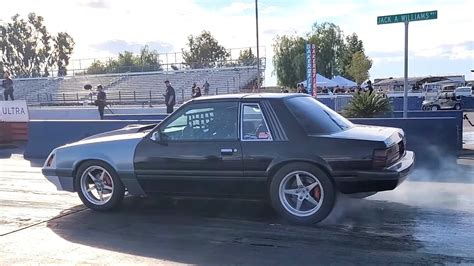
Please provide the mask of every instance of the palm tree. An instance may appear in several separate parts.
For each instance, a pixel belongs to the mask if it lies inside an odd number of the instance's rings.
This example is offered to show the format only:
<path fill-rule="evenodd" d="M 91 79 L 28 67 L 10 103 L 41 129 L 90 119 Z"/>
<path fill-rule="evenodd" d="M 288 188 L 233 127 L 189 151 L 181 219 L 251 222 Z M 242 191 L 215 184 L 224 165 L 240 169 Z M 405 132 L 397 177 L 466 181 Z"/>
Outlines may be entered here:
<path fill-rule="evenodd" d="M 363 92 L 354 94 L 352 99 L 346 107 L 343 114 L 347 117 L 356 118 L 368 118 L 375 117 L 393 110 L 388 99 L 384 95 L 373 92 Z"/>

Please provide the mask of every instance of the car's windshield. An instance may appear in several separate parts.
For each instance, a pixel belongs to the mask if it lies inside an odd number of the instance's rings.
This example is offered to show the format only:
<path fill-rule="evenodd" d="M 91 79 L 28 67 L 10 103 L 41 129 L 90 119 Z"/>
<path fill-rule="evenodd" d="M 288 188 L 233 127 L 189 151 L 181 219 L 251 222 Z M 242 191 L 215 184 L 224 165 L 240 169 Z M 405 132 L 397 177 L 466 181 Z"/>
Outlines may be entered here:
<path fill-rule="evenodd" d="M 308 134 L 330 134 L 342 131 L 352 127 L 353 125 L 350 121 L 311 97 L 293 97 L 285 100 L 285 103 L 290 111 L 291 111 L 300 125 L 306 130 Z"/>

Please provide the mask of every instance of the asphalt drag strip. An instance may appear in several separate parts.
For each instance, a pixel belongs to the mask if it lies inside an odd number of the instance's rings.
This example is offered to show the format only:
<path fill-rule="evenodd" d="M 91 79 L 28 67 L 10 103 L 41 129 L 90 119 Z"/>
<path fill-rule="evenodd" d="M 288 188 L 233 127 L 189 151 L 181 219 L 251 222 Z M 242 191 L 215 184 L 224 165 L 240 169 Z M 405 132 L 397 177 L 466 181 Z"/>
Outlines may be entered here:
<path fill-rule="evenodd" d="M 311 264 L 440 264 L 460 263 L 474 264 L 474 230 L 474 182 L 471 178 L 470 161 L 461 172 L 447 172 L 442 175 L 419 172 L 395 190 L 379 193 L 366 199 L 353 199 L 341 194 L 335 208 L 328 219 L 315 226 L 294 226 L 279 218 L 265 202 L 251 201 L 203 199 L 127 198 L 118 210 L 102 213 L 89 210 L 82 205 L 76 194 L 57 191 L 40 173 L 41 161 L 29 161 L 22 158 L 20 150 L 0 150 L 0 264 L 46 263 L 51 264 L 270 264 L 280 265 Z"/>

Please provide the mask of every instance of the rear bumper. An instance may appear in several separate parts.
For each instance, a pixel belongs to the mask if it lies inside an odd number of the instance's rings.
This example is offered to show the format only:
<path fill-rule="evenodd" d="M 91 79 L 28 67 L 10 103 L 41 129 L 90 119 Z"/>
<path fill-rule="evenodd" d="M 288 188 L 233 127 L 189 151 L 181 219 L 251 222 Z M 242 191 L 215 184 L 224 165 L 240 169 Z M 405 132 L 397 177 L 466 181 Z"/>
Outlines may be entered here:
<path fill-rule="evenodd" d="M 415 156 L 413 152 L 407 151 L 402 159 L 397 162 L 393 165 L 379 171 L 346 171 L 338 173 L 335 173 L 334 179 L 339 190 L 343 193 L 348 194 L 362 192 L 375 192 L 380 191 L 393 190 L 405 180 L 412 169 L 415 161 Z"/>

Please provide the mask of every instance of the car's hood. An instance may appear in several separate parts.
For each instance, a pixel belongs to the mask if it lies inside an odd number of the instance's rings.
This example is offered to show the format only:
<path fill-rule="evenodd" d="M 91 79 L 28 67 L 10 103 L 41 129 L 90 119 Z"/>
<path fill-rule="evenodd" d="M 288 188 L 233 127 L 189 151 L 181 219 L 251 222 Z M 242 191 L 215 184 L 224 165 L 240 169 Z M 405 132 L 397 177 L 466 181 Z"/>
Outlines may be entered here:
<path fill-rule="evenodd" d="M 348 139 L 360 140 L 377 141 L 384 142 L 387 146 L 387 147 L 402 140 L 404 136 L 404 133 L 402 129 L 389 127 L 370 126 L 362 125 L 356 125 L 349 129 L 337 133 L 331 134 L 331 137 L 337 138 Z"/>
<path fill-rule="evenodd" d="M 147 131 L 157 126 L 154 124 L 150 125 L 129 125 L 121 129 L 111 131 L 94 135 L 73 143 L 64 146 L 72 146 L 77 145 L 97 143 L 101 143 L 114 141 L 133 140 L 131 139 L 143 138 L 149 132 Z"/>
<path fill-rule="evenodd" d="M 433 100 L 424 100 L 422 103 L 422 105 L 430 104 L 434 102 Z"/>

